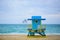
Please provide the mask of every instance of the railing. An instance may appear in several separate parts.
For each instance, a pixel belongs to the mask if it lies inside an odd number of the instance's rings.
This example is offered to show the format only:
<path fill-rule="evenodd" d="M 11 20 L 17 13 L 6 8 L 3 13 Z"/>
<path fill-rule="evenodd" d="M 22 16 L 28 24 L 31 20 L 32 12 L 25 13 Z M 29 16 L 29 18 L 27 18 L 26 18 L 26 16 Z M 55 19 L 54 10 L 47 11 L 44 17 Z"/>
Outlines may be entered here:
<path fill-rule="evenodd" d="M 39 30 L 45 30 L 46 29 L 46 25 L 44 24 L 42 25 L 41 25 L 36 29 Z M 28 29 L 32 29 L 32 24 L 29 24 L 28 27 Z"/>

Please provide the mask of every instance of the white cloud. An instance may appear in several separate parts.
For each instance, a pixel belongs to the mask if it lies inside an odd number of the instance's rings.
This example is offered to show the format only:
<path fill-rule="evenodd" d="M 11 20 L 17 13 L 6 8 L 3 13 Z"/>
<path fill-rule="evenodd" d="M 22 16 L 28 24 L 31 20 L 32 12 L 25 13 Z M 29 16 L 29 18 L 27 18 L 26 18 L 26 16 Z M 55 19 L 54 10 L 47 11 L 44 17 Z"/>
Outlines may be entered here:
<path fill-rule="evenodd" d="M 60 22 L 59 16 L 60 18 L 60 5 L 59 7 L 60 3 L 59 0 L 4 0 L 0 2 L 0 23 L 22 23 L 22 20 L 29 18 L 32 16 L 37 16 L 35 15 L 40 16 L 42 16 L 42 18 L 46 18 L 45 24 L 46 23 L 60 23 L 59 20 Z"/>

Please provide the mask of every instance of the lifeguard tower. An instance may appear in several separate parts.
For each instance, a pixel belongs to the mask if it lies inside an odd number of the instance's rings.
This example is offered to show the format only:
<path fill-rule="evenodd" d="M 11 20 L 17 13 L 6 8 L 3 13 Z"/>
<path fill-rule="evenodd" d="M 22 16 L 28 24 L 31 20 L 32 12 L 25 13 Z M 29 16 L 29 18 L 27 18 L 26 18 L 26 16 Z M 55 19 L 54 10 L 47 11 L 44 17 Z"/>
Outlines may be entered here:
<path fill-rule="evenodd" d="M 42 19 L 41 16 L 32 16 L 32 19 L 27 19 L 32 21 L 32 25 L 31 28 L 28 28 L 28 36 L 34 36 L 36 32 L 37 33 L 40 34 L 42 36 L 47 36 L 45 34 L 45 30 L 46 28 L 41 25 L 41 21 L 46 19 Z"/>

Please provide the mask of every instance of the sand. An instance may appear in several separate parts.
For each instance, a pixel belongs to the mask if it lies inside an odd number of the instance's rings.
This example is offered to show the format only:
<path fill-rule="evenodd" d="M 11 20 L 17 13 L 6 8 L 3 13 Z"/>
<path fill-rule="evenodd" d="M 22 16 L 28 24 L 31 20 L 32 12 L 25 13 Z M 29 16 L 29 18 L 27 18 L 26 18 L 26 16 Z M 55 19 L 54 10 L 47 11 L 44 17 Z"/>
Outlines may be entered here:
<path fill-rule="evenodd" d="M 33 36 L 21 35 L 0 35 L 0 40 L 60 40 L 60 35 L 47 35 L 46 37 L 38 36 L 33 37 Z"/>

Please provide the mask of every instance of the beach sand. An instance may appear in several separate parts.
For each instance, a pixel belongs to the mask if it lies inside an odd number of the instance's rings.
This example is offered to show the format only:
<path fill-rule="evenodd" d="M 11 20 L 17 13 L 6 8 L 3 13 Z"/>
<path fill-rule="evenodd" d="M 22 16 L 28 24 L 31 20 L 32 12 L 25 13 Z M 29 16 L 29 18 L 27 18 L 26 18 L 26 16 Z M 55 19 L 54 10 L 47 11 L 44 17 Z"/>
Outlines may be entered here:
<path fill-rule="evenodd" d="M 21 35 L 0 35 L 0 40 L 60 40 L 60 35 L 47 35 L 46 37 L 38 36 L 33 37 L 33 36 Z"/>

